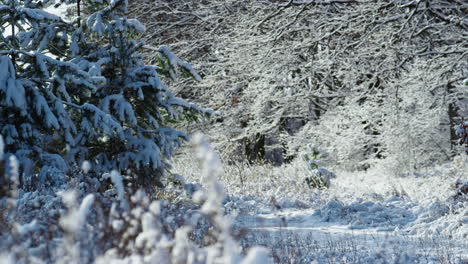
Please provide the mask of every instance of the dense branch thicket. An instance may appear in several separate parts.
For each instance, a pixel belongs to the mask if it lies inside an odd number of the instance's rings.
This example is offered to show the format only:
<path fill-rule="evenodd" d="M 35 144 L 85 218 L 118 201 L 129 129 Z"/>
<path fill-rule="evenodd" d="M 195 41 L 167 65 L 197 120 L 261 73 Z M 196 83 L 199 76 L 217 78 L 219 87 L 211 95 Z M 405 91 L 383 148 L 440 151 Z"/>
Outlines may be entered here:
<path fill-rule="evenodd" d="M 200 92 L 194 93 L 193 89 L 179 88 L 179 94 L 209 104 L 222 115 L 210 129 L 215 139 L 233 148 L 223 147 L 225 154 L 242 152 L 250 159 L 260 158 L 280 163 L 297 152 L 305 141 L 320 144 L 332 152 L 338 164 L 350 168 L 366 168 L 381 160 L 399 172 L 411 171 L 433 162 L 448 159 L 459 150 L 455 144 L 456 136 L 452 128 L 457 123 L 466 102 L 467 92 L 462 80 L 467 78 L 467 2 L 457 0 L 411 1 L 216 1 L 205 2 L 181 0 L 177 1 L 145 1 L 131 4 L 132 15 L 142 18 L 152 33 L 147 38 L 165 43 L 193 61 L 206 76 Z M 150 16 L 146 15 L 149 7 L 153 10 Z"/>

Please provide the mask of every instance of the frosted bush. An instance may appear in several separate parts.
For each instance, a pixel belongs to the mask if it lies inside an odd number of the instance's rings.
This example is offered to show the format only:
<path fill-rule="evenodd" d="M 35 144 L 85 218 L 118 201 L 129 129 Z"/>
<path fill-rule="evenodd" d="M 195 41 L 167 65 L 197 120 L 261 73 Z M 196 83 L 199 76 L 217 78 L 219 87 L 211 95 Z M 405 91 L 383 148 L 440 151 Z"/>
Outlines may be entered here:
<path fill-rule="evenodd" d="M 61 188 L 49 189 L 45 193 L 33 192 L 23 192 L 18 198 L 18 211 L 22 214 L 31 208 L 37 208 L 26 217 L 15 219 L 24 223 L 16 225 L 16 232 L 21 235 L 17 240 L 8 240 L 18 242 L 17 252 L 28 252 L 19 254 L 13 253 L 10 257 L 19 262 L 44 261 L 55 263 L 77 263 L 81 262 L 112 263 L 239 263 L 246 264 L 269 262 L 269 252 L 262 248 L 255 248 L 247 252 L 247 258 L 242 257 L 240 246 L 231 234 L 233 227 L 231 217 L 225 214 L 223 203 L 226 197 L 222 186 L 217 179 L 220 163 L 219 158 L 204 140 L 199 140 L 199 151 L 202 165 L 211 167 L 202 169 L 210 175 L 204 175 L 205 182 L 202 189 L 197 191 L 194 196 L 201 206 L 189 203 L 177 205 L 166 201 L 154 201 L 141 189 L 131 193 L 127 201 L 125 197 L 128 186 L 123 185 L 122 175 L 115 171 L 105 174 L 98 178 L 94 173 L 77 170 L 69 182 Z M 0 242 L 0 249 L 13 248 L 5 242 Z M 60 230 L 52 229 L 52 222 L 59 223 Z M 16 233 L 12 233 L 10 237 L 14 237 Z M 47 250 L 54 253 L 48 255 Z M 61 243 L 52 243 L 53 240 Z"/>
<path fill-rule="evenodd" d="M 322 150 L 316 146 L 309 146 L 307 153 L 302 156 L 306 162 L 311 175 L 303 179 L 310 188 L 329 188 L 331 179 L 337 177 L 334 173 L 322 167 L 326 165 L 326 160 L 328 159 L 329 153 Z"/>

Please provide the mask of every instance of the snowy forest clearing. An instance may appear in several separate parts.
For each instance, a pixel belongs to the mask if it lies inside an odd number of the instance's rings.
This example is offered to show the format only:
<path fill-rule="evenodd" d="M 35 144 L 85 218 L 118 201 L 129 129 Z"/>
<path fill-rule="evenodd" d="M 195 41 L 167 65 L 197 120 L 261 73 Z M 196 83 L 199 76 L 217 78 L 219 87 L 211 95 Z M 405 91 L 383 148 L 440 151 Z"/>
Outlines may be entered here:
<path fill-rule="evenodd" d="M 356 0 L 321 1 L 309 0 L 209 0 L 0 0 L 0 264 L 26 263 L 231 264 L 306 263 L 468 263 L 468 88 L 467 3 L 459 0 L 386 0 L 378 1 Z"/>
<path fill-rule="evenodd" d="M 301 181 L 309 172 L 302 162 L 276 167 L 265 165 L 224 165 L 220 177 L 228 193 L 225 208 L 235 219 L 235 229 L 242 233 L 240 244 L 247 248 L 253 245 L 261 245 L 271 250 L 276 263 L 309 263 L 315 259 L 319 263 L 464 263 L 468 262 L 468 212 L 464 201 L 456 201 L 454 182 L 461 177 L 466 177 L 467 168 L 466 157 L 460 156 L 455 162 L 432 168 L 423 173 L 401 177 L 385 176 L 385 171 L 376 169 L 372 171 L 356 173 L 342 172 L 332 181 L 331 187 L 324 191 L 312 191 Z M 175 169 L 188 176 L 187 180 L 191 182 L 201 182 L 201 171 L 196 171 L 197 165 L 190 155 L 182 155 L 175 164 Z M 193 164 L 190 171 L 185 171 L 181 165 Z"/>

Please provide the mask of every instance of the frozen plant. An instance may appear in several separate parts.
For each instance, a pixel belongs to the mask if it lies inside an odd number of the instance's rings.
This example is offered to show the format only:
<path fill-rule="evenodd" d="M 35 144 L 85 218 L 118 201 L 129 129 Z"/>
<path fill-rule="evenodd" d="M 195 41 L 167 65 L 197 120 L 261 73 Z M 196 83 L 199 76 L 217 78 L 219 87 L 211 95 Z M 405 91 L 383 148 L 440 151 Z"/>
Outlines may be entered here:
<path fill-rule="evenodd" d="M 459 143 L 460 145 L 464 145 L 465 149 L 465 153 L 468 154 L 468 121 L 465 121 L 463 118 L 459 125 L 458 124 L 454 126 L 455 132 L 456 134 L 459 138 Z"/>
<path fill-rule="evenodd" d="M 110 178 L 117 192 L 117 198 L 120 202 L 120 205 L 123 209 L 128 210 L 128 206 L 127 202 L 125 198 L 125 192 L 122 175 L 118 172 L 114 170 L 110 174 L 108 173 L 104 173 L 103 176 L 104 179 L 108 179 Z"/>
<path fill-rule="evenodd" d="M 307 162 L 308 168 L 310 170 L 311 176 L 306 177 L 305 181 L 310 188 L 326 188 L 330 187 L 330 179 L 336 177 L 334 173 L 322 167 L 326 165 L 324 160 L 328 158 L 329 154 L 321 149 L 314 145 L 310 145 L 308 153 L 303 155 L 305 161 Z"/>
<path fill-rule="evenodd" d="M 201 212 L 211 218 L 215 228 L 215 242 L 207 248 L 206 263 L 240 263 L 245 264 L 262 263 L 266 263 L 270 262 L 268 249 L 260 248 L 254 248 L 249 251 L 247 258 L 242 261 L 239 244 L 234 239 L 231 234 L 232 224 L 232 220 L 229 216 L 225 215 L 224 209 L 222 205 L 225 198 L 224 190 L 222 184 L 217 179 L 221 169 L 221 164 L 219 156 L 212 149 L 208 143 L 206 138 L 201 135 L 197 135 L 194 140 L 198 147 L 198 157 L 203 165 L 203 177 L 206 190 L 198 190 L 194 195 L 194 201 L 202 204 Z"/>
<path fill-rule="evenodd" d="M 56 259 L 57 263 L 79 263 L 86 260 L 85 256 L 82 251 L 81 248 L 85 246 L 80 240 L 88 234 L 85 231 L 85 227 L 87 223 L 86 219 L 92 209 L 96 197 L 92 194 L 88 194 L 82 201 L 81 204 L 77 205 L 77 195 L 76 191 L 64 191 L 59 194 L 61 196 L 64 203 L 68 209 L 68 213 L 60 218 L 60 225 L 64 231 L 64 235 L 63 242 L 57 250 L 56 253 Z"/>

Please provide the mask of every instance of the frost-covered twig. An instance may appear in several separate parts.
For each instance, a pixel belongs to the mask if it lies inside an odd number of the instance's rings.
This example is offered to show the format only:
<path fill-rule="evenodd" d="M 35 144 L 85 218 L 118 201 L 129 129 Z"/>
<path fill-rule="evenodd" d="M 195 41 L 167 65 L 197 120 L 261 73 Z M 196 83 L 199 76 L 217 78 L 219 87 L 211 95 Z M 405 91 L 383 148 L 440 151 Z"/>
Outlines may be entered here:
<path fill-rule="evenodd" d="M 77 205 L 77 192 L 72 190 L 73 191 L 64 191 L 60 193 L 64 203 L 68 208 L 68 213 L 60 218 L 60 225 L 65 232 L 63 242 L 57 250 L 56 253 L 57 263 L 79 263 L 83 261 L 84 256 L 81 251 L 81 247 L 85 246 L 80 240 L 86 232 L 84 232 L 87 224 L 86 219 L 92 209 L 94 203 L 95 197 L 93 194 L 88 194 L 82 201 L 80 205 Z"/>
<path fill-rule="evenodd" d="M 238 244 L 231 235 L 232 223 L 231 217 L 225 214 L 222 204 L 225 197 L 223 186 L 218 182 L 217 178 L 221 169 L 220 157 L 213 150 L 208 143 L 206 138 L 199 134 L 194 137 L 194 141 L 197 145 L 198 153 L 198 157 L 202 163 L 204 182 L 206 190 L 199 190 L 194 195 L 194 201 L 202 204 L 201 212 L 211 217 L 218 232 L 216 236 L 217 242 L 208 249 L 211 253 L 209 251 L 206 262 L 209 263 L 237 263 L 241 262 L 240 248 Z M 253 248 L 248 254 L 248 258 L 242 261 L 243 264 L 264 263 L 268 263 L 269 259 L 268 252 L 264 249 Z"/>

